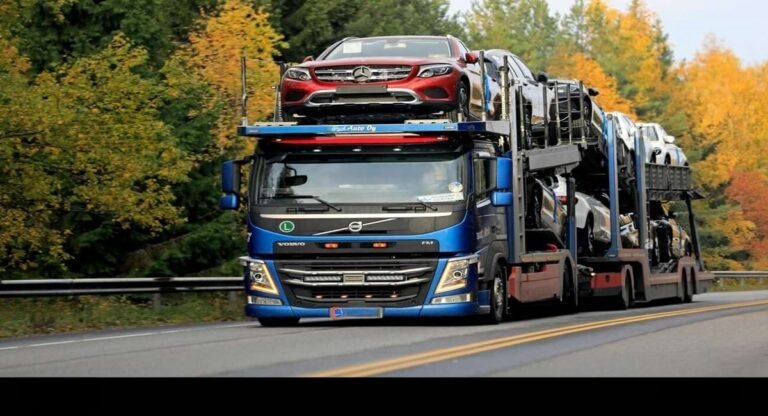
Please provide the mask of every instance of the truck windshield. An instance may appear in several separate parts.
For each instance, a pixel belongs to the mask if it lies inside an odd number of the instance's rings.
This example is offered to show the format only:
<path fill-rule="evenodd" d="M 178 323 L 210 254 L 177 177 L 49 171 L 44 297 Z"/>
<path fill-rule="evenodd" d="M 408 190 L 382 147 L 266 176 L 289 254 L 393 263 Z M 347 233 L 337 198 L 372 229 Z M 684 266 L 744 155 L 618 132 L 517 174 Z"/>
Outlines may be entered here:
<path fill-rule="evenodd" d="M 317 200 L 312 198 L 319 198 L 332 204 L 359 204 L 414 203 L 424 202 L 428 204 L 450 203 L 465 200 L 465 161 L 460 155 L 447 155 L 369 156 L 354 156 L 332 157 L 323 159 L 288 156 L 279 161 L 264 163 L 258 179 L 258 205 L 284 205 L 317 204 Z"/>
<path fill-rule="evenodd" d="M 341 43 L 322 59 L 326 60 L 356 58 L 391 57 L 416 58 L 451 58 L 451 49 L 447 39 L 433 38 L 363 38 L 361 39 L 351 39 Z"/>

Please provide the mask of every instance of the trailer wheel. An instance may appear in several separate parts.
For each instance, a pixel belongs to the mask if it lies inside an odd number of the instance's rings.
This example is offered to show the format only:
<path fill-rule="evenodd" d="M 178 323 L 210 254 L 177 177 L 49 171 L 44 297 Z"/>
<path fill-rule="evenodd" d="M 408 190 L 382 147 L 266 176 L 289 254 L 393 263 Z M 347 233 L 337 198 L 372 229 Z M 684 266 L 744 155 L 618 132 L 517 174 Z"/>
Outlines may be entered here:
<path fill-rule="evenodd" d="M 491 310 L 489 314 L 482 317 L 482 323 L 494 325 L 502 322 L 506 318 L 507 302 L 505 286 L 505 278 L 503 269 L 500 265 L 496 265 L 490 288 L 490 302 Z"/>
<path fill-rule="evenodd" d="M 622 274 L 624 275 L 624 279 L 620 294 L 617 297 L 615 303 L 617 309 L 621 310 L 625 310 L 632 306 L 634 302 L 634 295 L 632 283 L 632 270 L 630 266 L 625 266 Z"/>
<path fill-rule="evenodd" d="M 578 290 L 576 282 L 575 283 L 572 267 L 569 263 L 565 263 L 563 273 L 562 305 L 566 313 L 575 313 L 578 308 Z"/>
<path fill-rule="evenodd" d="M 264 327 L 292 327 L 298 325 L 300 318 L 258 318 L 259 323 Z"/>
<path fill-rule="evenodd" d="M 684 269 L 682 275 L 683 292 L 683 296 L 682 301 L 685 303 L 691 303 L 692 301 L 692 289 L 689 285 L 689 281 L 687 277 L 688 273 Z"/>

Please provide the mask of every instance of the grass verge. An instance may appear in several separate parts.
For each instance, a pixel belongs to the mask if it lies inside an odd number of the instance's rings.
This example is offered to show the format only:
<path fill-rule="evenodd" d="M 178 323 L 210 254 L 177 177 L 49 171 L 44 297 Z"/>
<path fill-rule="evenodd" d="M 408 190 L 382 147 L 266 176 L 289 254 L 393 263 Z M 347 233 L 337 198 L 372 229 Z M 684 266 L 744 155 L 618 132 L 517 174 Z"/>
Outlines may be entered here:
<path fill-rule="evenodd" d="M 182 293 L 161 295 L 159 306 L 153 302 L 153 295 L 77 296 L 72 297 L 3 299 L 0 303 L 0 337 L 15 337 L 31 335 L 113 328 L 152 326 L 163 324 L 240 320 L 244 318 L 243 310 L 244 302 L 242 293 L 238 293 L 233 300 L 228 293 L 215 293 Z"/>
<path fill-rule="evenodd" d="M 768 290 L 768 279 L 722 279 L 711 287 L 711 292 L 727 292 L 740 291 L 763 290 Z"/>

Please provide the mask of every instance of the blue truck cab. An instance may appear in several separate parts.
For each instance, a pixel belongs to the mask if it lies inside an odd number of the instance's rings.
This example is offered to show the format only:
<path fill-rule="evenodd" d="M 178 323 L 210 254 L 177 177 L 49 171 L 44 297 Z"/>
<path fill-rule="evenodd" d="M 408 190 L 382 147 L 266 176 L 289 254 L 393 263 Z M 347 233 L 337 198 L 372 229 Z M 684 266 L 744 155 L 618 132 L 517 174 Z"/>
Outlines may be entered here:
<path fill-rule="evenodd" d="M 247 303 L 245 312 L 265 326 L 295 325 L 302 318 L 454 317 L 484 315 L 493 323 L 502 314 L 491 303 L 493 276 L 497 276 L 496 292 L 506 293 L 500 286 L 505 276 L 499 265 L 506 261 L 507 243 L 504 207 L 511 204 L 510 159 L 504 157 L 497 138 L 509 134 L 509 122 L 489 122 L 362 125 L 302 126 L 277 123 L 239 127 L 239 134 L 259 140 L 254 156 L 242 160 L 225 162 L 222 171 L 223 196 L 220 207 L 237 210 L 244 201 L 248 228 L 248 256 L 240 258 L 244 268 Z M 248 166 L 246 192 L 241 192 L 240 175 Z"/>

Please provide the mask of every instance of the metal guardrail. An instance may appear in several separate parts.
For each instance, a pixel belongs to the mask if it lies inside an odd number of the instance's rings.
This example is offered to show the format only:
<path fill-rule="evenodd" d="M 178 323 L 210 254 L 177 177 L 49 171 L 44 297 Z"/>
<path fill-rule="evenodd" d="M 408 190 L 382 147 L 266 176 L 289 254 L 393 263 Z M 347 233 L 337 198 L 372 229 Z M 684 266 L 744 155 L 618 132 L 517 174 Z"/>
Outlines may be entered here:
<path fill-rule="evenodd" d="M 76 279 L 45 279 L 23 280 L 0 280 L 0 297 L 35 297 L 58 296 L 91 295 L 107 295 L 151 293 L 168 293 L 214 291 L 236 291 L 243 290 L 243 277 L 150 277 L 148 278 L 98 278 Z"/>
<path fill-rule="evenodd" d="M 23 280 L 0 280 L 0 297 L 38 297 L 92 295 L 146 294 L 212 291 L 238 291 L 243 290 L 243 277 L 150 277 L 148 278 L 98 278 L 76 279 L 45 279 Z M 713 276 L 720 281 L 724 279 L 740 279 L 743 285 L 747 279 L 757 279 L 759 284 L 763 284 L 764 279 L 768 279 L 768 271 L 712 271 Z"/>
<path fill-rule="evenodd" d="M 712 273 L 716 279 L 717 285 L 722 286 L 725 279 L 732 279 L 740 281 L 741 286 L 745 286 L 747 279 L 757 279 L 758 285 L 762 285 L 767 278 L 768 280 L 768 271 L 714 271 Z"/>

